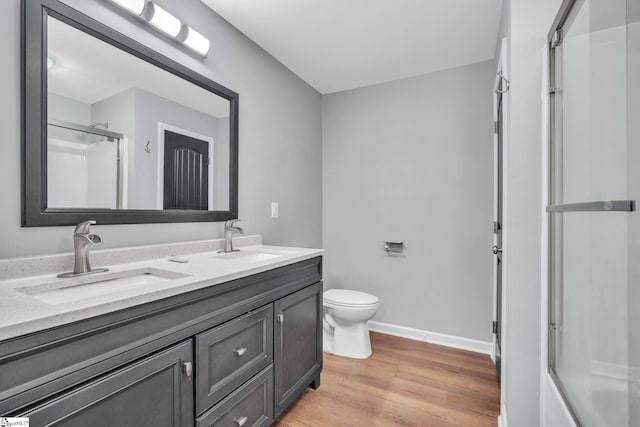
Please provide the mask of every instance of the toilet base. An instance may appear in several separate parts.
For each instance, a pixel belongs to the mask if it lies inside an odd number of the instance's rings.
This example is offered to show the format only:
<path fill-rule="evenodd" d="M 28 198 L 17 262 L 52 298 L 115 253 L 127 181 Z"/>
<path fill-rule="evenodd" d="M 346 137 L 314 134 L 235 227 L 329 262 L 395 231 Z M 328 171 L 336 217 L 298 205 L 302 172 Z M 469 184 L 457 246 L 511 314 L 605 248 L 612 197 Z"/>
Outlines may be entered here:
<path fill-rule="evenodd" d="M 365 359 L 370 357 L 372 353 L 369 331 L 367 322 L 349 322 L 345 325 L 342 321 L 334 328 L 332 336 L 326 336 L 331 334 L 325 331 L 325 351 L 339 356 L 360 359 Z"/>

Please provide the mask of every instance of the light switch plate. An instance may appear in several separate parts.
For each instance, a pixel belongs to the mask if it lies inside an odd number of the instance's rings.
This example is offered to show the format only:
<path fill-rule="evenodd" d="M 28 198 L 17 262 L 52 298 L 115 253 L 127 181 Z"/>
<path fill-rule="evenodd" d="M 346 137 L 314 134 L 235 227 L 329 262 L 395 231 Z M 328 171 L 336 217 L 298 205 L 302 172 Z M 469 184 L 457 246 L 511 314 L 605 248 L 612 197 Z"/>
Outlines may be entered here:
<path fill-rule="evenodd" d="M 272 202 L 271 205 L 271 218 L 274 219 L 278 218 L 279 216 L 279 206 L 278 202 Z"/>

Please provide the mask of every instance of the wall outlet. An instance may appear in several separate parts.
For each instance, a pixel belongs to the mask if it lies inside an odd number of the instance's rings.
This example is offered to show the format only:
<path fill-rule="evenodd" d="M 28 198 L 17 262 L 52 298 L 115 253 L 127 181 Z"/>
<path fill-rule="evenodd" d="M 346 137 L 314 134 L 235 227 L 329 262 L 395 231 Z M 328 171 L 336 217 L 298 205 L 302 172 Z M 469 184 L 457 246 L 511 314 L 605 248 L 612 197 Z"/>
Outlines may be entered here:
<path fill-rule="evenodd" d="M 271 218 L 274 219 L 279 218 L 279 206 L 278 202 L 272 202 L 271 205 Z"/>

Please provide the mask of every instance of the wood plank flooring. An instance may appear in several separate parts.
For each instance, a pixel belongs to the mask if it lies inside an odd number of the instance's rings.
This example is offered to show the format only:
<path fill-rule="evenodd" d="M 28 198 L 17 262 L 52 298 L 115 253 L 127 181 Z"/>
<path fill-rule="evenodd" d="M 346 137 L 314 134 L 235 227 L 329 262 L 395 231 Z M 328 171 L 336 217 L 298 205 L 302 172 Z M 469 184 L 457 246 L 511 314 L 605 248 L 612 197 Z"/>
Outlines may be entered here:
<path fill-rule="evenodd" d="M 316 391 L 309 389 L 273 424 L 278 427 L 300 427 L 421 426 L 448 427 L 455 426 L 492 427 L 497 426 L 500 394 L 495 368 L 489 356 L 372 332 L 371 336 L 373 351 L 372 357 L 365 360 L 348 359 L 324 353 L 324 367 L 321 379 L 321 387 Z"/>

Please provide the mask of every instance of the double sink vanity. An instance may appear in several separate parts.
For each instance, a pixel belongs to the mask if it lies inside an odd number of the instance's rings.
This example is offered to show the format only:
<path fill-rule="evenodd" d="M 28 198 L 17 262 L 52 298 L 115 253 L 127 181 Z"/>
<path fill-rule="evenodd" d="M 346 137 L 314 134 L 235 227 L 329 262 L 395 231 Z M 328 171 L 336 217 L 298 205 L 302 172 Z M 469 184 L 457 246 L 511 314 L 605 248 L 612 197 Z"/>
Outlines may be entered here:
<path fill-rule="evenodd" d="M 223 240 L 96 251 L 93 255 L 94 264 L 110 267 L 108 272 L 61 279 L 55 274 L 71 265 L 71 255 L 0 260 L 0 311 L 0 415 L 28 416 L 32 425 L 88 426 L 92 425 L 171 426 L 268 426 L 309 386 L 318 388 L 322 366 L 322 250 L 262 246 L 260 236 L 237 237 L 238 252 L 219 253 Z M 169 261 L 179 251 L 181 262 Z"/>

